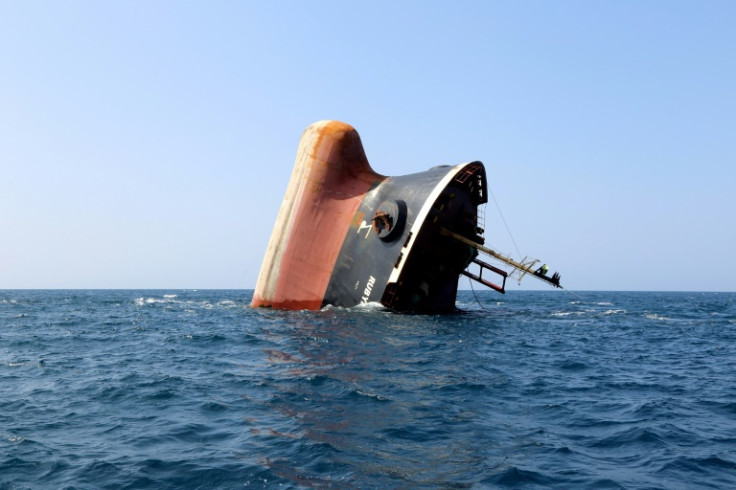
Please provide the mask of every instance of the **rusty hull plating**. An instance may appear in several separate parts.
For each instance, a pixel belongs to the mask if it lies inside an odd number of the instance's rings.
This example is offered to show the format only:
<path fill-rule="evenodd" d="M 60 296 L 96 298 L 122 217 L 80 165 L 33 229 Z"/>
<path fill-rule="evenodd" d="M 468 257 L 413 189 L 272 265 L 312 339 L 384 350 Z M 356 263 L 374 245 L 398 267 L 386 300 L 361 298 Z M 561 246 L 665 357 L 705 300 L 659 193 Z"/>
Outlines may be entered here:
<path fill-rule="evenodd" d="M 375 172 L 368 163 L 358 133 L 349 124 L 333 121 L 320 121 L 307 128 L 301 139 L 293 172 L 269 242 L 251 305 L 287 309 L 318 309 L 328 305 L 351 307 L 361 303 L 378 302 L 391 309 L 401 311 L 430 312 L 454 310 L 459 276 L 477 254 L 475 249 L 442 233 L 444 228 L 478 243 L 483 242 L 477 220 L 477 205 L 486 202 L 486 179 L 484 167 L 480 162 L 438 167 L 419 173 L 394 177 L 385 177 Z"/>

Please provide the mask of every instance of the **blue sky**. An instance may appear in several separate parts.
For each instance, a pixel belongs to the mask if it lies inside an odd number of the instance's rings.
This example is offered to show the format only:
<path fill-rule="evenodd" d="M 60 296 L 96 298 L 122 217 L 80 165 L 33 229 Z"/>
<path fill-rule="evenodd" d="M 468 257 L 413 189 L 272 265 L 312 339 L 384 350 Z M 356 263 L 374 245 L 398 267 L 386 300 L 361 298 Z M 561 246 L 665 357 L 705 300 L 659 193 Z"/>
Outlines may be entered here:
<path fill-rule="evenodd" d="M 479 160 L 485 162 L 491 188 L 522 255 L 538 257 L 560 272 L 567 288 L 583 290 L 697 290 L 736 291 L 736 229 L 734 225 L 736 168 L 736 3 L 728 1 L 667 1 L 453 2 L 276 2 L 46 1 L 0 2 L 0 288 L 254 288 L 263 254 L 290 175 L 302 131 L 315 120 L 338 119 L 357 127 L 373 169 L 388 176 L 412 173 L 437 165 Z M 493 201 L 487 206 L 487 243 L 519 258 Z"/>

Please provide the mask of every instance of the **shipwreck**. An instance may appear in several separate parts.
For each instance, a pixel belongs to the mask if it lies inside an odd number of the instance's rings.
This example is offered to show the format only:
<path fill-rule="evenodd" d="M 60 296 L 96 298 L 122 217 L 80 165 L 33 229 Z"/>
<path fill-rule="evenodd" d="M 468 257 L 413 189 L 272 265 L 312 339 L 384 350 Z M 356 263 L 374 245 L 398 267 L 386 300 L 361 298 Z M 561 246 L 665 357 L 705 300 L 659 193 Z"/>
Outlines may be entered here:
<path fill-rule="evenodd" d="M 422 172 L 400 176 L 385 176 L 375 172 L 369 164 L 357 131 L 348 124 L 335 121 L 320 121 L 308 127 L 301 138 L 292 175 L 271 236 L 253 296 L 252 306 L 285 309 L 319 309 L 328 305 L 351 307 L 364 303 L 377 302 L 392 310 L 422 313 L 455 311 L 459 277 L 463 275 L 503 294 L 510 273 L 500 267 L 508 266 L 521 277 L 528 274 L 560 288 L 560 274 L 548 275 L 547 265 L 537 267 L 537 259 L 516 261 L 485 246 L 483 223 L 479 219 L 479 207 L 488 201 L 487 177 L 483 164 L 477 161 L 451 166 L 438 166 Z"/>

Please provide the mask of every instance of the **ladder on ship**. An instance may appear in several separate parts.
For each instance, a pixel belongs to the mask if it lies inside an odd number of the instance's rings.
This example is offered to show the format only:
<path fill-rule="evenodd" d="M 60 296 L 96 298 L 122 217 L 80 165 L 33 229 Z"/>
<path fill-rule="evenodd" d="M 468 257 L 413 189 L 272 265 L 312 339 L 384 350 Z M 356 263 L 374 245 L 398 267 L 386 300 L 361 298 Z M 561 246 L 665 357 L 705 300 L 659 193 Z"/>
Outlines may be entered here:
<path fill-rule="evenodd" d="M 476 258 L 471 261 L 480 267 L 478 274 L 475 274 L 466 269 L 461 273 L 464 275 L 478 282 L 503 294 L 505 294 L 505 286 L 508 273 L 481 260 Z M 483 273 L 484 269 L 496 273 L 502 277 L 502 283 L 500 286 L 484 278 Z"/>

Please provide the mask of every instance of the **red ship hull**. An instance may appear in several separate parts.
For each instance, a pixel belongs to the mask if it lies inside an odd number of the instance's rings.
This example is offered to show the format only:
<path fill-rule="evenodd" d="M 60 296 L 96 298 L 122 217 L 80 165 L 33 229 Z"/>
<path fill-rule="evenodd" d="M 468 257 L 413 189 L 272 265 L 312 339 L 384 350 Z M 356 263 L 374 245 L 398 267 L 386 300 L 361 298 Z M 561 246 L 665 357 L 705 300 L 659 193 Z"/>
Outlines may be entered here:
<path fill-rule="evenodd" d="M 358 133 L 349 125 L 333 121 L 322 121 L 311 126 L 303 133 L 291 179 L 271 237 L 252 301 L 252 306 L 265 306 L 283 309 L 319 309 L 345 236 L 362 198 L 370 188 L 385 178 L 372 171 L 366 158 Z"/>

